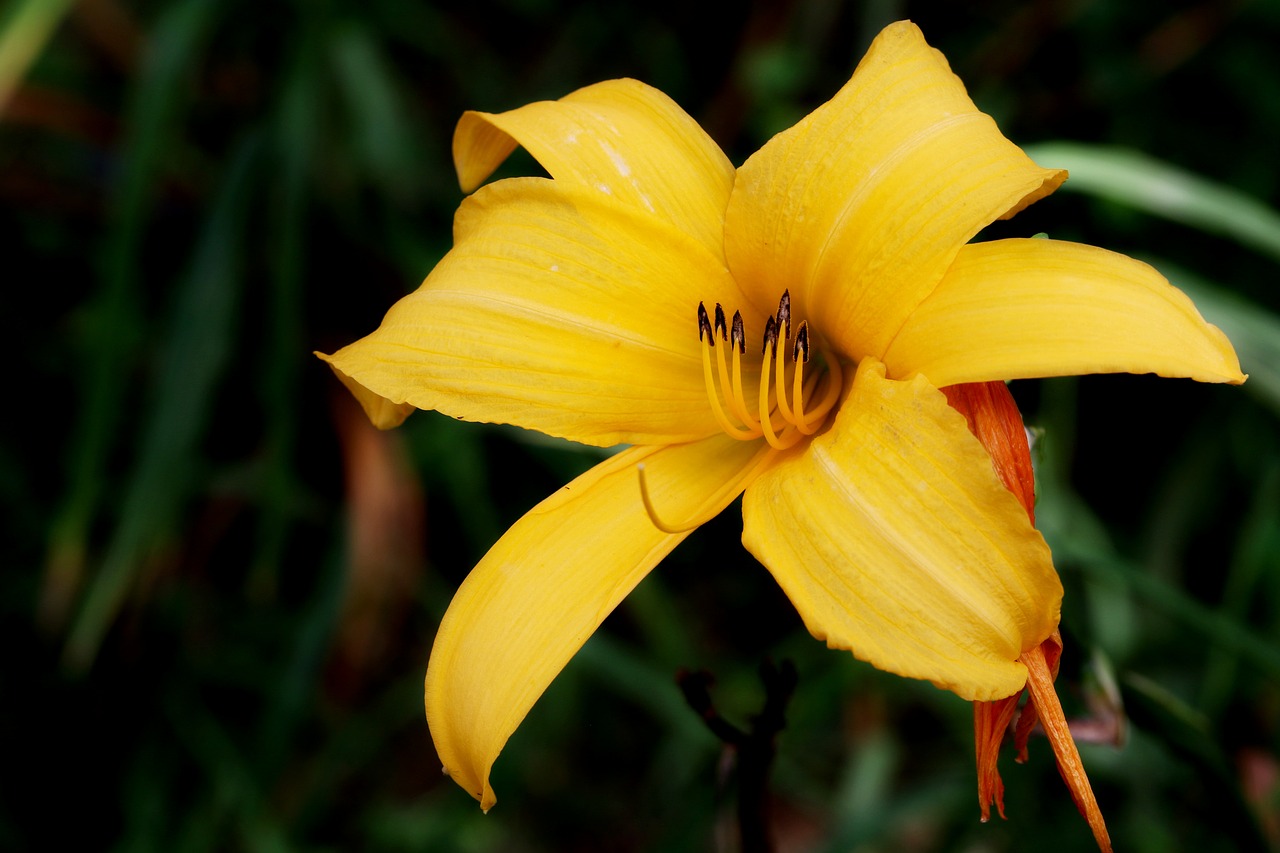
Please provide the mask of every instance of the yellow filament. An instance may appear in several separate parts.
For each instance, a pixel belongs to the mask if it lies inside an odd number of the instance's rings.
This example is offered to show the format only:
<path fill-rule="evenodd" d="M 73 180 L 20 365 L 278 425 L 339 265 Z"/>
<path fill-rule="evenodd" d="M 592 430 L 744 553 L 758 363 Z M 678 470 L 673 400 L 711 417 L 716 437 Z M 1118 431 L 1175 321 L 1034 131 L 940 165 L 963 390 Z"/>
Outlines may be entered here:
<path fill-rule="evenodd" d="M 771 362 L 775 360 L 776 356 L 771 347 L 766 347 L 765 362 L 762 367 L 759 395 L 759 404 L 761 417 L 760 426 L 766 441 L 773 447 L 779 450 L 784 450 L 793 446 L 803 438 L 803 434 L 789 425 L 780 432 L 776 431 L 772 422 L 772 406 L 769 378 L 774 368 Z M 780 400 L 783 395 L 781 392 L 777 395 Z"/>
<path fill-rule="evenodd" d="M 803 360 L 796 359 L 793 373 L 792 392 L 792 398 L 794 402 L 794 410 L 792 418 L 792 422 L 806 434 L 811 434 L 805 431 L 806 425 L 804 411 L 805 390 L 803 379 L 804 372 L 803 368 L 804 364 Z M 810 387 L 807 392 L 812 393 L 814 387 Z"/>
<path fill-rule="evenodd" d="M 757 399 L 754 406 L 748 405 L 743 380 L 740 322 L 735 315 L 735 333 L 731 339 L 721 339 L 713 368 L 711 349 L 716 347 L 715 338 L 703 341 L 703 365 L 704 381 L 715 419 L 725 433 L 736 440 L 749 441 L 763 436 L 771 447 L 780 450 L 790 448 L 808 436 L 815 434 L 837 403 L 843 388 L 843 370 L 837 358 L 827 349 L 818 349 L 817 355 L 823 359 L 825 370 L 805 372 L 803 360 L 797 357 L 798 351 L 793 349 L 792 359 L 795 363 L 788 381 L 786 348 L 779 356 L 777 340 L 771 330 L 767 334 L 759 376 Z M 816 406 L 805 407 L 819 388 L 823 387 L 823 398 Z M 711 334 L 724 327 L 722 323 L 713 329 L 699 328 Z M 732 368 L 728 363 L 729 354 L 725 352 L 726 346 L 732 348 Z M 706 324 L 705 312 L 700 312 L 700 322 Z M 666 530 L 656 519 L 654 524 Z"/>
<path fill-rule="evenodd" d="M 741 352 L 737 346 L 733 346 L 733 378 L 731 404 L 735 406 L 735 412 L 749 429 L 760 431 L 760 425 L 751 414 L 743 393 L 741 370 Z"/>
<path fill-rule="evenodd" d="M 770 398 L 770 387 L 769 378 L 772 372 L 774 356 L 766 344 L 761 372 L 761 380 L 759 384 L 759 402 L 760 422 L 764 437 L 771 446 L 779 447 L 779 441 L 772 424 Z"/>
<path fill-rule="evenodd" d="M 733 438 L 744 441 L 758 438 L 760 434 L 759 430 L 743 430 L 731 422 L 726 415 L 720 403 L 719 394 L 713 375 L 710 354 L 711 345 L 702 346 L 703 354 L 704 379 L 709 400 L 712 405 L 713 413 L 722 429 Z M 724 361 L 722 356 L 720 362 L 721 371 L 724 371 Z"/>
<path fill-rule="evenodd" d="M 720 388 L 725 389 L 731 388 L 725 353 L 726 347 L 722 339 L 720 346 L 711 345 L 716 352 L 717 365 L 720 384 Z M 740 420 L 744 420 L 741 412 L 735 407 L 732 395 L 725 393 L 730 413 Z M 714 389 L 709 386 L 708 393 L 714 393 Z"/>
<path fill-rule="evenodd" d="M 799 419 L 794 416 L 786 398 L 785 365 L 785 346 L 783 357 L 778 357 L 775 351 L 772 358 L 775 366 L 774 381 L 777 387 L 777 407 L 784 420 L 793 423 Z M 767 347 L 772 350 L 777 350 L 775 346 Z M 797 406 L 800 404 L 798 398 L 796 402 Z M 762 373 L 762 378 L 768 375 Z"/>
<path fill-rule="evenodd" d="M 811 413 L 807 414 L 798 409 L 796 426 L 799 431 L 806 435 L 812 435 L 824 421 L 836 403 L 843 385 L 843 372 L 837 357 L 828 351 L 820 350 L 827 367 L 825 392 L 823 399 Z M 800 366 L 797 365 L 797 374 Z"/>

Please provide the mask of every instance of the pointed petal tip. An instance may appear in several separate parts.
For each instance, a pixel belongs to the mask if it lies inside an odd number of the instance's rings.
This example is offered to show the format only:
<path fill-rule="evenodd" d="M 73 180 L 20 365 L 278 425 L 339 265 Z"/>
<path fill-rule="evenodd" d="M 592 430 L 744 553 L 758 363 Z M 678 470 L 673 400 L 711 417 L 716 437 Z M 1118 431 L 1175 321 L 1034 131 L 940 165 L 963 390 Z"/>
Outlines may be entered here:
<path fill-rule="evenodd" d="M 940 386 L 979 381 L 1106 373 L 1153 374 L 1212 383 L 1239 384 L 1245 380 L 1234 348 L 1220 329 L 1206 322 L 1189 298 L 1149 264 L 1099 247 L 1051 239 L 1012 238 L 967 244 L 933 293 L 918 307 L 884 356 L 892 375 L 905 378 L 919 372 Z"/>
<path fill-rule="evenodd" d="M 488 810 L 496 801 L 489 774 L 508 740 L 545 689 L 614 608 L 684 537 L 655 529 L 642 504 L 635 466 L 645 461 L 649 487 L 657 504 L 676 518 L 699 517 L 732 504 L 769 450 L 718 435 L 695 443 L 665 447 L 632 447 L 604 460 L 538 505 L 512 526 L 464 580 L 439 625 L 424 680 L 424 708 L 434 747 L 450 778 Z"/>
<path fill-rule="evenodd" d="M 783 277 L 791 282 L 792 299 L 812 317 L 818 316 L 828 344 L 851 359 L 883 355 L 897 330 L 945 273 L 958 249 L 997 219 L 1008 218 L 1057 189 L 1067 176 L 1063 170 L 1042 168 L 1002 134 L 992 118 L 978 109 L 942 54 L 928 44 L 917 26 L 902 20 L 881 31 L 848 82 L 833 97 L 794 126 L 776 135 L 740 167 L 725 217 L 725 250 L 729 265 L 749 289 L 767 290 Z"/>
<path fill-rule="evenodd" d="M 341 352 L 329 355 L 314 350 L 314 355 L 326 363 L 341 382 L 356 399 L 374 426 L 381 430 L 387 430 L 400 426 L 415 409 L 410 403 L 398 403 L 379 395 L 342 370 L 336 363 Z"/>
<path fill-rule="evenodd" d="M 464 193 L 470 194 L 480 187 L 485 181 L 517 147 L 515 139 L 491 122 L 492 114 L 471 110 L 463 113 L 456 126 L 452 142 L 452 153 L 459 186 Z"/>
<path fill-rule="evenodd" d="M 466 773 L 457 773 L 442 765 L 441 770 L 443 775 L 465 789 L 479 803 L 482 813 L 487 814 L 496 803 L 496 796 L 488 781 L 486 767 L 482 791 L 471 790 L 474 777 L 468 778 Z"/>
<path fill-rule="evenodd" d="M 1008 220 L 1034 203 L 1052 194 L 1067 180 L 1068 174 L 1066 170 L 1040 167 L 1043 171 L 1040 183 L 1032 188 L 1006 211 L 998 216 L 1000 220 Z"/>
<path fill-rule="evenodd" d="M 461 189 L 469 193 L 477 189 L 518 146 L 524 148 L 555 181 L 603 193 L 615 202 L 667 220 L 718 254 L 722 252 L 722 215 L 733 183 L 734 167 L 713 140 L 675 101 L 657 89 L 627 77 L 588 85 L 553 101 L 542 100 L 499 113 L 467 111 L 457 123 L 451 148 Z"/>

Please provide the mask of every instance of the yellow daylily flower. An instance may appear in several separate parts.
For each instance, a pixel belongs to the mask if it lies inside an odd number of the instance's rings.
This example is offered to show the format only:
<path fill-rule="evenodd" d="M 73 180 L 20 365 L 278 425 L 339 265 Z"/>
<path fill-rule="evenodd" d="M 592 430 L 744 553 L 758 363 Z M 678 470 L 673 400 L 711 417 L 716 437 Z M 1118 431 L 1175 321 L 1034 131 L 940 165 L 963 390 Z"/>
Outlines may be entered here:
<path fill-rule="evenodd" d="M 416 291 L 393 306 L 376 332 L 325 358 L 381 427 L 395 426 L 415 407 L 466 420 L 507 423 L 596 446 L 628 445 L 532 509 L 498 541 L 460 587 L 439 629 L 425 679 L 425 713 L 445 771 L 488 809 L 495 801 L 488 774 L 503 745 L 556 674 L 628 592 L 693 529 L 743 496 L 744 544 L 777 579 L 815 637 L 888 671 L 931 681 L 969 700 L 987 702 L 1017 695 L 1032 680 L 1042 696 L 1043 645 L 1056 635 L 1062 590 L 1045 543 L 992 465 L 992 456 L 938 388 L 1027 377 L 1122 371 L 1235 383 L 1245 380 L 1229 342 L 1150 266 L 1101 249 L 1039 238 L 969 243 L 982 228 L 1053 192 L 1066 173 L 1039 167 L 1002 135 L 912 23 L 888 26 L 836 96 L 735 169 L 715 143 L 667 96 L 634 80 L 609 81 L 500 114 L 467 112 L 456 129 L 453 152 L 466 198 L 455 217 L 454 246 Z M 551 176 L 482 183 L 518 144 L 530 152 Z"/>

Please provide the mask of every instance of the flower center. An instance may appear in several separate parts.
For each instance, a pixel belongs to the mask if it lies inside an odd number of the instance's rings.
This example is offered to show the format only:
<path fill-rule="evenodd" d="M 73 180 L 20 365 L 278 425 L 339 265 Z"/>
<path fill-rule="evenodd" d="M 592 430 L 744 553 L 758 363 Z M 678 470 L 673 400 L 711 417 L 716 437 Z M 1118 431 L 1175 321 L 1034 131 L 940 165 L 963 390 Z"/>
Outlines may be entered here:
<path fill-rule="evenodd" d="M 835 407 L 843 386 L 843 372 L 838 358 L 811 336 L 807 322 L 800 322 L 793 337 L 789 290 L 783 293 L 777 314 L 766 319 L 762 361 L 755 395 L 749 396 L 744 389 L 742 360 L 745 353 L 745 329 L 741 313 L 736 310 L 729 324 L 722 306 L 716 303 L 714 324 L 702 302 L 698 307 L 698 323 L 706 388 L 711 407 L 724 432 L 737 440 L 748 441 L 763 437 L 774 449 L 785 450 L 817 432 Z M 701 515 L 678 524 L 667 523 L 654 505 L 648 486 L 644 463 L 637 464 L 640 495 L 646 512 L 655 527 L 668 534 L 685 534 L 713 518 L 723 507 L 717 503 Z M 816 349 L 817 360 L 811 361 L 811 348 Z"/>
<path fill-rule="evenodd" d="M 742 357 L 745 353 L 745 330 L 741 312 L 735 311 L 730 325 L 721 304 L 716 303 L 714 325 L 703 303 L 698 305 L 698 322 L 706 389 L 712 409 L 724 432 L 736 439 L 747 441 L 763 437 L 774 449 L 788 449 L 819 429 L 836 404 L 844 380 L 838 358 L 811 339 L 807 321 L 800 321 L 793 338 L 789 289 L 781 297 L 777 314 L 766 319 L 757 392 L 753 397 L 745 393 L 742 374 Z M 811 347 L 817 348 L 819 360 L 811 364 Z"/>

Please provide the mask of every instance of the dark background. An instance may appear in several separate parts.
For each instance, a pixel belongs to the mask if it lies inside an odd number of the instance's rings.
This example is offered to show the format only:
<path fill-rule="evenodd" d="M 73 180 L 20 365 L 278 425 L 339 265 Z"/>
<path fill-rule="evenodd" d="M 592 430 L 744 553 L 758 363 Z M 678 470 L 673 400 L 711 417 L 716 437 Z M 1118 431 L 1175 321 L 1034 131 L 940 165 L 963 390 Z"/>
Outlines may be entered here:
<path fill-rule="evenodd" d="M 37 55 L 0 114 L 0 252 L 9 360 L 0 460 L 4 561 L 0 579 L 0 848 L 18 850 L 694 851 L 731 849 L 723 754 L 674 687 L 679 666 L 711 669 L 722 713 L 743 723 L 763 701 L 755 667 L 766 657 L 795 660 L 800 677 L 772 779 L 779 850 L 1092 850 L 1043 739 L 1033 739 L 1029 765 L 1003 761 L 1010 820 L 978 823 L 969 706 L 947 692 L 878 672 L 811 639 L 767 573 L 741 549 L 736 508 L 694 535 L 625 602 L 537 704 L 494 768 L 500 804 L 488 815 L 440 773 L 422 715 L 421 682 L 435 626 L 460 580 L 508 524 L 599 455 L 510 429 L 417 414 L 395 433 L 374 433 L 312 350 L 330 351 L 368 332 L 449 247 L 451 216 L 460 199 L 448 147 L 463 109 L 503 110 L 615 76 L 634 76 L 665 90 L 702 123 L 736 163 L 837 91 L 883 24 L 912 17 L 1014 142 L 1075 141 L 1137 150 L 1207 180 L 1177 210 L 1068 188 L 983 236 L 1048 233 L 1153 259 L 1230 332 L 1253 379 L 1243 389 L 1125 376 L 1014 383 L 1013 390 L 1039 439 L 1040 515 L 1066 585 L 1061 693 L 1068 715 L 1090 721 L 1083 754 L 1118 850 L 1254 851 L 1280 845 L 1280 336 L 1280 227 L 1268 207 L 1280 199 L 1280 3 L 914 2 L 595 3 L 522 0 L 490 3 L 328 0 L 82 0 L 62 20 L 55 0 L 13 0 L 0 20 L 0 43 L 29 40 Z M 51 18 L 48 42 L 24 30 L 23 13 Z M 537 168 L 517 155 L 504 175 Z"/>

